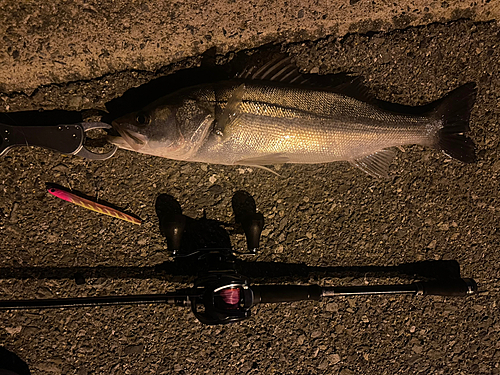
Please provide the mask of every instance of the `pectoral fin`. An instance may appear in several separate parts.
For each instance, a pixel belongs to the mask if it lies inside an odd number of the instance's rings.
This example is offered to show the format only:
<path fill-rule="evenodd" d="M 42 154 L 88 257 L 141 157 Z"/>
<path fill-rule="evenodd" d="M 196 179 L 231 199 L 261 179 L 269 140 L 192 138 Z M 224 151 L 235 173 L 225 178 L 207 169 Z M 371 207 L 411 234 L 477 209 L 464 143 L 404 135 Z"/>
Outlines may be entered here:
<path fill-rule="evenodd" d="M 216 126 L 215 131 L 223 137 L 225 137 L 228 135 L 231 124 L 238 115 L 240 110 L 239 109 L 240 105 L 242 102 L 245 91 L 245 84 L 242 84 L 236 88 L 231 96 L 228 101 L 226 105 L 218 123 Z"/>
<path fill-rule="evenodd" d="M 389 167 L 395 155 L 394 151 L 383 149 L 372 154 L 350 161 L 351 164 L 357 167 L 366 173 L 374 177 L 379 178 L 388 178 L 388 173 Z"/>

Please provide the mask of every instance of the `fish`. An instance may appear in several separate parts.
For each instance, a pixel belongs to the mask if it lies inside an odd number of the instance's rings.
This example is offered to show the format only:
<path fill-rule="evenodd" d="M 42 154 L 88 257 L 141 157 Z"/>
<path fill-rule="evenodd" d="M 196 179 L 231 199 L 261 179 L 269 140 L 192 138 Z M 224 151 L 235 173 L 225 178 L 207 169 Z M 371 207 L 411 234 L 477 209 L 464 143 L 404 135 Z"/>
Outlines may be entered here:
<path fill-rule="evenodd" d="M 127 114 L 111 122 L 119 136 L 110 136 L 108 141 L 122 149 L 177 160 L 214 164 L 252 166 L 269 169 L 265 166 L 288 163 L 311 164 L 346 161 L 375 178 L 388 178 L 388 171 L 395 155 L 394 148 L 415 144 L 440 150 L 447 155 L 464 163 L 476 162 L 475 142 L 465 134 L 469 129 L 469 122 L 477 91 L 475 83 L 469 82 L 457 88 L 435 102 L 410 110 L 391 110 L 384 102 L 373 99 L 358 79 L 330 87 L 323 76 L 300 73 L 289 57 L 281 56 L 262 65 L 248 68 L 231 79 L 183 88 L 155 101 L 138 111 Z"/>
<path fill-rule="evenodd" d="M 52 184 L 48 184 L 47 189 L 48 193 L 56 197 L 87 209 L 96 212 L 103 214 L 126 221 L 134 224 L 141 225 L 143 221 L 131 215 L 126 214 L 108 205 L 101 204 L 88 199 L 82 197 L 65 189 L 59 188 Z"/>

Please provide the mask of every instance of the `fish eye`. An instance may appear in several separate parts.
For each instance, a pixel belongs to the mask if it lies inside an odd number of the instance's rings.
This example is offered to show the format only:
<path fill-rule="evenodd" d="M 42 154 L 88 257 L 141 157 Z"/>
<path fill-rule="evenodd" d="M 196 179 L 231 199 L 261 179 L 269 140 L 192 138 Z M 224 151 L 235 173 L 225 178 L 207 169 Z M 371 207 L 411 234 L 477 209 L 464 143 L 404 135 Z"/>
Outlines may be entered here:
<path fill-rule="evenodd" d="M 136 122 L 140 125 L 148 125 L 150 122 L 150 118 L 147 114 L 143 113 L 138 113 L 136 117 Z"/>

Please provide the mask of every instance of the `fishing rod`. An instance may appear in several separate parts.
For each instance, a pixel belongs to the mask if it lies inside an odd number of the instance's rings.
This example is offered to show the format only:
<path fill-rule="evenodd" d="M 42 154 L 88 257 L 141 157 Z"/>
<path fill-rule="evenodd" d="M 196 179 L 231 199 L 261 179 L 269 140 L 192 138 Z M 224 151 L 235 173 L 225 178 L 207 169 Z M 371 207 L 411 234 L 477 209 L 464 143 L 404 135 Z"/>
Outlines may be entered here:
<path fill-rule="evenodd" d="M 168 245 L 174 256 L 174 260 L 191 263 L 197 267 L 198 275 L 192 288 L 182 289 L 170 293 L 137 295 L 107 296 L 75 298 L 11 300 L 0 300 L 0 310 L 71 308 L 95 306 L 153 304 L 164 304 L 190 307 L 192 312 L 201 323 L 211 325 L 225 324 L 238 322 L 250 318 L 252 308 L 259 304 L 274 303 L 283 303 L 299 301 L 316 301 L 340 296 L 387 295 L 403 294 L 417 296 L 436 295 L 441 296 L 463 297 L 476 293 L 478 289 L 475 280 L 468 278 L 456 278 L 413 283 L 409 284 L 324 287 L 317 285 L 251 285 L 249 279 L 237 272 L 235 252 L 230 248 L 201 248 L 186 254 L 180 253 L 183 234 L 186 226 L 186 216 L 175 212 L 162 222 L 162 232 L 167 238 Z M 252 212 L 237 219 L 242 224 L 247 240 L 248 254 L 255 254 L 259 246 L 260 235 L 263 227 L 263 215 Z"/>
<path fill-rule="evenodd" d="M 463 278 L 426 282 L 417 282 L 409 284 L 358 286 L 324 287 L 317 285 L 261 285 L 251 286 L 247 278 L 239 274 L 222 271 L 214 271 L 197 279 L 193 288 L 179 290 L 175 292 L 162 294 L 129 295 L 55 299 L 40 299 L 0 301 L 0 310 L 63 308 L 120 305 L 149 304 L 166 304 L 180 306 L 190 306 L 195 317 L 202 323 L 210 325 L 227 324 L 241 321 L 250 317 L 252 308 L 258 304 L 273 303 L 281 303 L 312 300 L 317 301 L 328 298 L 343 296 L 402 294 L 421 296 L 433 295 L 442 296 L 464 297 L 477 292 L 477 283 L 471 278 Z M 218 257 L 223 253 L 211 253 Z"/>

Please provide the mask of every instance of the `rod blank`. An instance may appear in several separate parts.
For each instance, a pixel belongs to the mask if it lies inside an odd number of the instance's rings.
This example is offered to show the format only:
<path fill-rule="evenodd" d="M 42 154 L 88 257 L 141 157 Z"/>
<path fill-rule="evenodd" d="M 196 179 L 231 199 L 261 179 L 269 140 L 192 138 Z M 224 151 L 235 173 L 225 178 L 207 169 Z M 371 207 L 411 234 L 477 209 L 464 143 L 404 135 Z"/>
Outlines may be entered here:
<path fill-rule="evenodd" d="M 184 294 L 171 293 L 173 294 L 159 294 L 137 295 L 111 296 L 94 297 L 72 298 L 48 299 L 12 300 L 0 300 L 0 310 L 38 309 L 64 308 L 87 307 L 99 306 L 120 305 L 147 304 L 158 303 L 167 304 L 173 304 L 183 306 L 187 305 L 191 296 Z"/>

